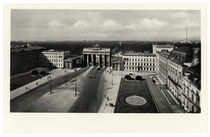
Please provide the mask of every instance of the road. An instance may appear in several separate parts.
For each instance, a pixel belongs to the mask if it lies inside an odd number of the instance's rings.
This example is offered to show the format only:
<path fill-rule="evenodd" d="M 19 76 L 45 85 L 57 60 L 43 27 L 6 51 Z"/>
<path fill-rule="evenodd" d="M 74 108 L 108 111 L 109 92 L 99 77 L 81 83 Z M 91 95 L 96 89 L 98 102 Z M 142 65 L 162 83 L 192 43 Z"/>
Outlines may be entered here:
<path fill-rule="evenodd" d="M 49 92 L 49 88 L 50 84 L 49 82 L 33 90 L 32 91 L 10 101 L 10 111 L 13 112 L 97 112 L 97 111 L 100 106 L 100 100 L 97 100 L 97 98 L 104 94 L 99 91 L 97 91 L 101 76 L 104 70 L 98 70 L 94 67 L 89 67 L 91 68 L 86 68 L 80 71 L 63 76 L 51 81 L 52 89 L 53 94 Z M 71 82 L 71 80 L 76 76 L 77 82 L 76 80 L 77 90 L 79 94 L 79 95 L 75 97 L 74 95 L 75 93 L 75 82 Z M 91 78 L 89 78 L 89 74 L 90 75 L 94 76 Z"/>

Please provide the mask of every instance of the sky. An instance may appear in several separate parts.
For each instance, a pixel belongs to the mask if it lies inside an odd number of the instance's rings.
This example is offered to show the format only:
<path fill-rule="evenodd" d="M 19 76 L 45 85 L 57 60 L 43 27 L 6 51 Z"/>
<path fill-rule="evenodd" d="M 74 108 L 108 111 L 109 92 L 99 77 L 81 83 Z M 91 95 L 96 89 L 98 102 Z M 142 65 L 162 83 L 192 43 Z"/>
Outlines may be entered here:
<path fill-rule="evenodd" d="M 59 10 L 55 10 L 49 9 L 44 10 L 36 9 L 31 10 L 29 9 L 13 9 L 11 12 L 11 40 L 43 41 L 50 40 L 59 40 L 57 41 L 67 40 L 71 41 L 78 40 L 132 40 L 171 41 L 182 40 L 186 38 L 186 26 L 188 29 L 188 38 L 196 39 L 200 39 L 200 11 L 196 10 Z"/>

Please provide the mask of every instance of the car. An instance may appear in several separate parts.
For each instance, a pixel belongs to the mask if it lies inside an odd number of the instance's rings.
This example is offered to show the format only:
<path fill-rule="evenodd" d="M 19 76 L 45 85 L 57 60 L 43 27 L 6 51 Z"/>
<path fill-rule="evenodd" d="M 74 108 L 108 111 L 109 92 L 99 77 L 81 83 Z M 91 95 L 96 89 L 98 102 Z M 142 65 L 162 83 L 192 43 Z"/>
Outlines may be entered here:
<path fill-rule="evenodd" d="M 75 82 L 77 80 L 74 79 L 70 81 L 72 82 L 71 83 Z"/>
<path fill-rule="evenodd" d="M 94 78 L 94 76 L 93 75 L 89 75 L 89 78 Z"/>
<path fill-rule="evenodd" d="M 142 76 L 138 76 L 140 75 L 136 76 L 135 80 L 143 80 Z"/>
<path fill-rule="evenodd" d="M 98 66 L 97 70 L 101 70 L 100 66 L 99 68 Z"/>
<path fill-rule="evenodd" d="M 46 71 L 41 71 L 40 74 L 40 76 L 44 76 L 48 74 L 47 73 Z"/>
<path fill-rule="evenodd" d="M 153 79 L 152 81 L 155 83 L 157 82 Z"/>
<path fill-rule="evenodd" d="M 129 75 L 134 75 L 131 73 L 129 73 Z"/>
<path fill-rule="evenodd" d="M 129 75 L 125 75 L 125 79 L 130 80 L 134 79 Z"/>
<path fill-rule="evenodd" d="M 36 70 L 34 70 L 31 72 L 31 76 L 34 77 L 38 76 L 39 72 Z"/>

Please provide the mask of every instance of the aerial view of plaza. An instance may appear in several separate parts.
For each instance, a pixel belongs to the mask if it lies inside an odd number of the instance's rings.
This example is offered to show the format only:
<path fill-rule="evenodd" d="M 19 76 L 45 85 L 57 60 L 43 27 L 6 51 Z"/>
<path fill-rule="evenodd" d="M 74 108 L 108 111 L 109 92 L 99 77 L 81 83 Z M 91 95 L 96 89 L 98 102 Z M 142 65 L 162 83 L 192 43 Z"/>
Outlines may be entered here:
<path fill-rule="evenodd" d="M 200 101 L 201 87 L 201 54 L 200 27 L 200 12 L 195 10 L 154 11 L 134 10 L 39 10 L 27 10 L 15 9 L 11 11 L 11 31 L 10 54 L 10 112 L 37 112 L 60 113 L 201 113 Z"/>

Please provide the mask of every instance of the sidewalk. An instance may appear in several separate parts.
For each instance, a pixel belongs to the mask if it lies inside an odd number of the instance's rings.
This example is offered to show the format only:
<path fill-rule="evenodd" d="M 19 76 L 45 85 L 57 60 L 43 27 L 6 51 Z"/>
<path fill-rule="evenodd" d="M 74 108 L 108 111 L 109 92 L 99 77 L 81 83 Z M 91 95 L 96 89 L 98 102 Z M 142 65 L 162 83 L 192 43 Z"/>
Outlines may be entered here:
<path fill-rule="evenodd" d="M 46 76 L 41 78 L 25 85 L 14 90 L 10 92 L 10 100 L 11 100 L 27 92 L 28 92 L 33 89 L 49 81 L 50 75 L 48 75 Z M 54 69 L 56 70 L 51 71 L 51 80 L 52 80 L 59 77 L 69 74 L 74 72 L 74 70 L 58 69 Z M 76 70 L 82 69 L 80 68 Z"/>
<path fill-rule="evenodd" d="M 103 75 L 104 77 L 104 82 L 103 89 L 100 90 L 105 90 L 104 93 L 104 97 L 102 101 L 102 103 L 98 112 L 99 113 L 114 113 L 115 106 L 114 108 L 114 106 L 116 103 L 118 93 L 121 79 L 122 75 L 123 75 L 122 72 L 113 71 L 113 74 L 108 72 L 104 71 Z M 112 106 L 110 106 L 110 103 L 114 105 Z M 113 75 L 113 80 L 112 81 L 112 77 Z"/>
<path fill-rule="evenodd" d="M 162 87 L 158 87 L 162 92 L 162 93 L 169 102 L 170 106 L 174 113 L 184 113 L 185 112 L 182 107 L 181 107 L 179 102 L 172 94 L 169 90 Z M 155 75 L 155 77 L 159 82 L 158 83 L 163 85 L 164 84 L 161 79 L 160 79 L 158 75 Z M 165 85 L 164 87 L 166 87 Z"/>

